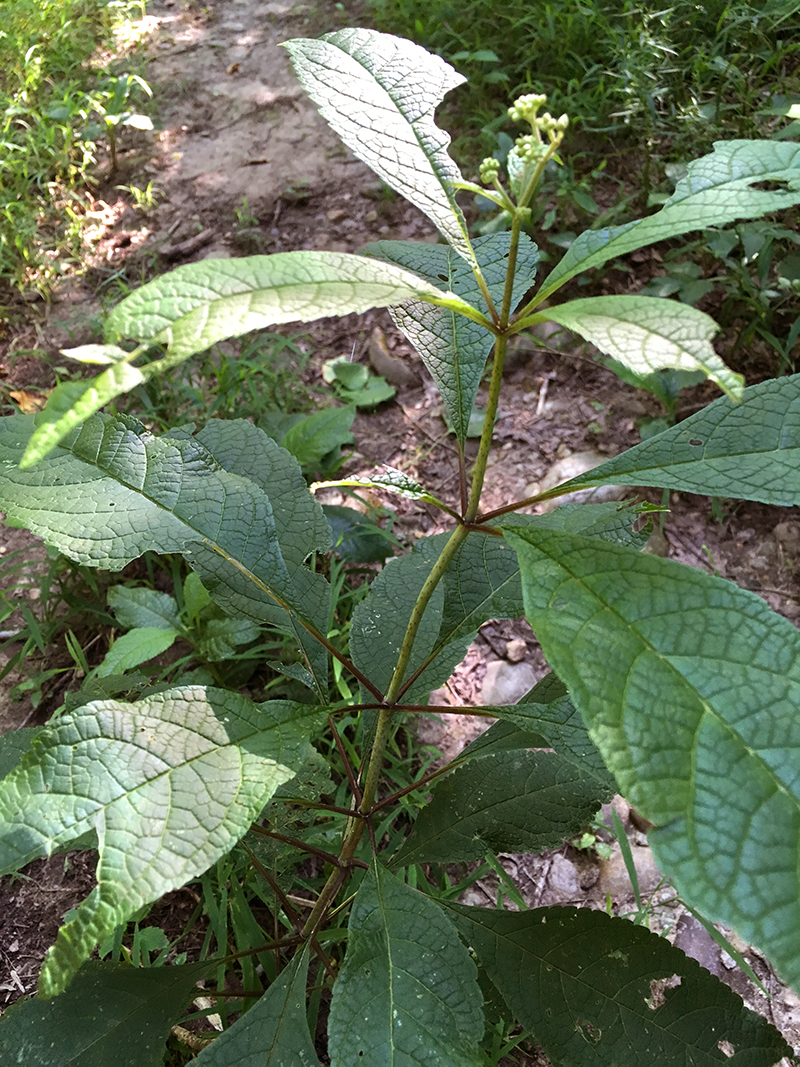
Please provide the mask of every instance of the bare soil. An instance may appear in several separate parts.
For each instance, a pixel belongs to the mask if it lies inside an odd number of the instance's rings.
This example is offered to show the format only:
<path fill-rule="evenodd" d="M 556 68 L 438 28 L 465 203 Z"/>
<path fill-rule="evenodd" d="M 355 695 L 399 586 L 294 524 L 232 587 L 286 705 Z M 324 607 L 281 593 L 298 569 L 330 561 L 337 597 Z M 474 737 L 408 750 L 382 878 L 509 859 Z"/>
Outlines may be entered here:
<path fill-rule="evenodd" d="M 62 286 L 50 303 L 20 303 L 0 354 L 0 388 L 45 396 L 61 347 L 97 339 L 104 300 L 112 299 L 115 276 L 134 282 L 191 259 L 316 248 L 356 251 L 369 241 L 390 238 L 436 241 L 435 228 L 418 211 L 386 190 L 339 142 L 301 91 L 280 42 L 352 24 L 360 12 L 279 0 L 210 0 L 202 7 L 163 0 L 150 7 L 147 80 L 154 86 L 159 110 L 155 135 L 124 131 L 119 174 L 106 176 L 95 193 L 90 270 Z M 640 420 L 660 414 L 654 400 L 621 383 L 572 340 L 562 339 L 559 351 L 532 336 L 520 339 L 510 356 L 496 431 L 497 448 L 487 479 L 484 505 L 490 509 L 530 495 L 557 463 L 587 452 L 610 457 L 638 442 Z M 380 341 L 414 373 L 412 382 L 400 385 L 396 399 L 355 420 L 356 450 L 345 471 L 368 474 L 384 463 L 405 470 L 446 500 L 458 499 L 458 457 L 430 377 L 384 311 L 287 329 L 291 334 L 303 330 L 314 356 L 309 382 L 318 385 L 322 360 L 345 353 L 364 363 Z M 797 509 L 777 509 L 745 502 L 721 501 L 715 516 L 710 499 L 672 492 L 665 529 L 653 538 L 652 551 L 727 578 L 755 592 L 794 623 L 800 615 L 800 516 Z M 40 962 L 65 914 L 94 884 L 91 853 L 38 862 L 0 884 L 0 1006 L 34 990 Z M 773 997 L 768 1000 L 752 985 L 661 882 L 637 816 L 619 797 L 615 803 L 629 834 L 644 890 L 655 895 L 652 925 L 740 992 L 748 1004 L 771 1019 L 794 1046 L 800 1046 L 800 998 L 783 986 L 756 950 L 735 941 Z M 571 903 L 604 908 L 609 893 L 617 915 L 631 912 L 634 900 L 617 845 L 609 862 L 567 845 L 543 856 L 501 856 L 529 904 Z M 488 623 L 447 686 L 433 696 L 439 706 L 479 704 L 490 664 L 528 665 L 537 679 L 547 670 L 542 652 L 525 620 Z M 441 529 L 440 513 L 411 501 L 376 498 L 396 513 L 395 531 L 406 543 Z M 421 739 L 452 755 L 475 734 L 474 718 L 444 714 L 423 724 Z M 25 532 L 3 528 L 0 554 L 21 550 L 29 561 L 28 580 L 14 575 L 14 593 L 29 598 L 44 552 Z M 55 694 L 38 709 L 0 697 L 0 732 L 42 720 L 59 701 Z M 151 181 L 161 193 L 155 210 L 136 210 L 117 186 Z M 186 902 L 173 906 L 169 895 L 158 918 L 174 934 L 186 919 Z M 470 903 L 494 904 L 498 883 L 486 879 L 471 890 Z M 699 408 L 715 395 L 705 387 L 685 396 L 686 411 Z M 658 259 L 644 258 L 639 270 L 658 269 Z M 24 350 L 42 349 L 52 357 L 48 362 Z M 637 494 L 660 503 L 660 492 Z M 335 490 L 325 499 L 345 502 Z M 518 1063 L 543 1063 L 538 1055 Z"/>

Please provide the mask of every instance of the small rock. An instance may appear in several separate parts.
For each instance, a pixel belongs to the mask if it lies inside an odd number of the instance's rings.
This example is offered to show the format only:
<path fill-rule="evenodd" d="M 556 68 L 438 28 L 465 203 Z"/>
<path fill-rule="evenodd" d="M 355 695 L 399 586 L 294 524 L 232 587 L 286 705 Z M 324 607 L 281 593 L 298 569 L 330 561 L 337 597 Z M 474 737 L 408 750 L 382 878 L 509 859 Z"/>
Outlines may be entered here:
<path fill-rule="evenodd" d="M 393 385 L 400 386 L 410 386 L 418 384 L 418 378 L 414 371 L 402 361 L 391 354 L 387 346 L 385 337 L 381 328 L 376 326 L 371 334 L 368 346 L 369 361 L 375 371 Z"/>
<path fill-rule="evenodd" d="M 338 208 L 340 209 L 332 209 L 326 212 L 327 219 L 335 223 L 340 222 L 346 218 L 347 214 L 345 210 Z"/>
<path fill-rule="evenodd" d="M 800 523 L 789 521 L 782 521 L 776 525 L 773 531 L 773 537 L 787 555 L 792 556 L 800 555 Z"/>
<path fill-rule="evenodd" d="M 647 409 L 645 405 L 635 397 L 620 397 L 613 402 L 613 410 L 615 414 L 622 417 L 639 418 L 647 415 Z"/>
<path fill-rule="evenodd" d="M 578 872 L 573 864 L 567 858 L 560 854 L 556 854 L 553 859 L 548 876 L 548 888 L 561 899 L 569 900 L 581 897 L 581 887 Z"/>
<path fill-rule="evenodd" d="M 369 210 L 364 217 L 366 222 L 371 223 L 378 221 L 378 213 L 374 210 Z"/>
<path fill-rule="evenodd" d="M 527 644 L 525 640 L 517 638 L 509 641 L 506 646 L 506 658 L 512 663 L 517 663 L 524 659 L 527 652 Z"/>
<path fill-rule="evenodd" d="M 527 662 L 509 663 L 504 660 L 499 660 L 488 663 L 482 686 L 481 699 L 486 706 L 501 706 L 515 704 L 528 692 L 532 689 L 536 682 L 536 676 L 532 666 Z"/>
<path fill-rule="evenodd" d="M 608 457 L 594 451 L 588 451 L 563 455 L 561 444 L 556 454 L 561 456 L 540 483 L 539 491 L 543 492 L 556 487 L 595 468 L 606 461 Z M 587 488 L 546 502 L 540 506 L 545 513 L 551 511 L 564 503 L 576 503 L 588 501 L 597 502 L 621 499 L 627 491 L 626 486 L 602 486 L 597 488 Z"/>
<path fill-rule="evenodd" d="M 579 885 L 583 890 L 587 890 L 593 887 L 599 880 L 599 868 L 593 864 L 583 869 L 579 876 Z"/>

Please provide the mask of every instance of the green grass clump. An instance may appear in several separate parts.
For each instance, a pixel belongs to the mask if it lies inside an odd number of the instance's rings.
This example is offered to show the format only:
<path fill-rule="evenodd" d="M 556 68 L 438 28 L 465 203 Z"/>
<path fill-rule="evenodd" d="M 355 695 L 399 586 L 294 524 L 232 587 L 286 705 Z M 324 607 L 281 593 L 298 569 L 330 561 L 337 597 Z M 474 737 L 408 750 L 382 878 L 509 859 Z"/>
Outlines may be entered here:
<path fill-rule="evenodd" d="M 101 0 L 17 0 L 4 4 L 0 35 L 0 278 L 21 287 L 33 283 L 42 285 L 73 267 L 80 254 L 80 230 L 90 165 L 94 162 L 96 136 L 91 135 L 90 122 L 97 113 L 97 105 L 110 96 L 91 61 L 99 46 L 113 42 L 115 26 L 127 17 L 127 5 Z"/>
<path fill-rule="evenodd" d="M 772 94 L 798 88 L 798 50 L 800 46 L 800 4 L 795 0 L 746 2 L 679 0 L 667 4 L 652 0 L 625 0 L 624 4 L 592 0 L 561 0 L 532 4 L 524 0 L 510 0 L 497 4 L 474 0 L 371 0 L 379 28 L 406 35 L 452 62 L 470 79 L 469 88 L 461 88 L 456 102 L 464 133 L 472 137 L 483 127 L 497 128 L 497 106 L 527 91 L 546 92 L 553 114 L 568 110 L 573 123 L 592 150 L 620 134 L 644 147 L 656 140 L 669 143 L 671 159 L 706 152 L 715 138 L 754 136 L 760 132 L 756 111 L 770 106 Z"/>

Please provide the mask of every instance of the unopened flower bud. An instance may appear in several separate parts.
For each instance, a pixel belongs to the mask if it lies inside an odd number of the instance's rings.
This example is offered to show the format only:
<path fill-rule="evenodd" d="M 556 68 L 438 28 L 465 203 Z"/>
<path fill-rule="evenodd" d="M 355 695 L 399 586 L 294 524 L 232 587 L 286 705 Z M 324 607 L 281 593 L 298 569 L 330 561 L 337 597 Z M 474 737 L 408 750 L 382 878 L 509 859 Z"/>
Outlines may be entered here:
<path fill-rule="evenodd" d="M 497 177 L 500 171 L 500 161 L 491 157 L 487 157 L 481 162 L 479 170 L 480 178 L 483 183 L 488 185 L 492 184 Z"/>

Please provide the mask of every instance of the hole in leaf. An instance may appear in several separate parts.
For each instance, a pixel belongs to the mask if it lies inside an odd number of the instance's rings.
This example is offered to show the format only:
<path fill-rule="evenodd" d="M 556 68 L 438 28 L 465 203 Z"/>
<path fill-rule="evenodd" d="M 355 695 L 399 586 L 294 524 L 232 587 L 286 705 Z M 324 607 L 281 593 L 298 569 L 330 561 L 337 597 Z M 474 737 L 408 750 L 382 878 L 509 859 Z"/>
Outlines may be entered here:
<path fill-rule="evenodd" d="M 588 1020 L 579 1017 L 576 1021 L 576 1028 L 587 1041 L 591 1045 L 596 1046 L 601 1039 L 602 1031 Z"/>
<path fill-rule="evenodd" d="M 726 1057 L 731 1058 L 735 1053 L 735 1048 L 728 1040 L 722 1039 L 716 1044 L 719 1049 Z"/>
<path fill-rule="evenodd" d="M 448 276 L 442 273 L 439 273 L 437 276 L 439 280 L 444 281 L 448 281 Z"/>
<path fill-rule="evenodd" d="M 689 440 L 689 444 L 693 446 L 700 446 L 704 443 L 701 439 L 693 438 Z"/>
<path fill-rule="evenodd" d="M 788 191 L 789 188 L 788 181 L 784 179 L 770 179 L 752 183 L 749 188 L 761 191 Z"/>
<path fill-rule="evenodd" d="M 681 979 L 679 975 L 673 974 L 670 978 L 662 979 L 652 979 L 650 982 L 650 998 L 645 998 L 645 1002 L 650 1009 L 655 1011 L 662 1007 L 666 1000 L 666 990 L 675 988 L 681 985 Z"/>

